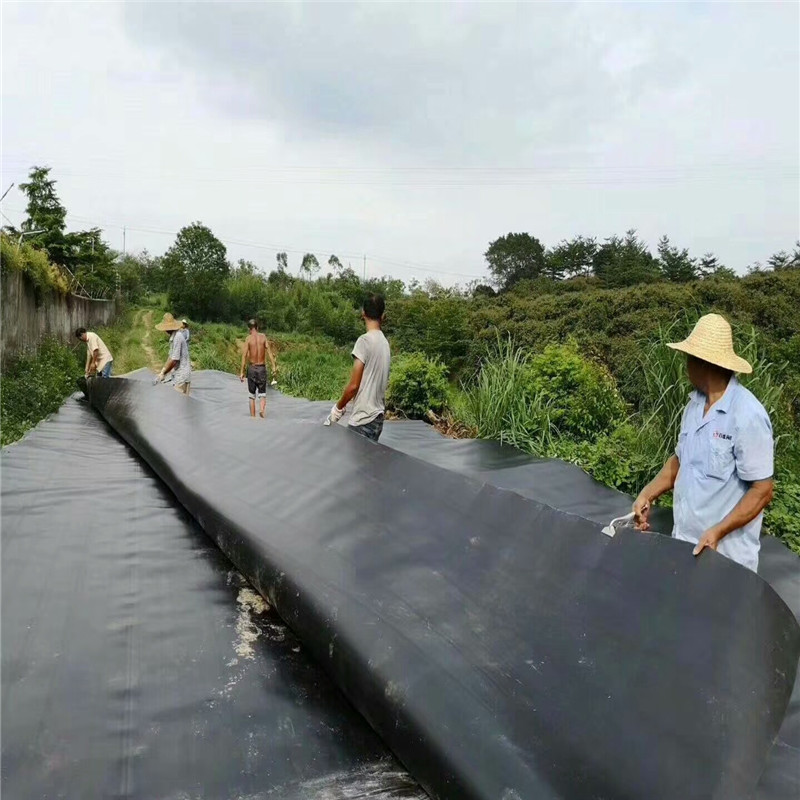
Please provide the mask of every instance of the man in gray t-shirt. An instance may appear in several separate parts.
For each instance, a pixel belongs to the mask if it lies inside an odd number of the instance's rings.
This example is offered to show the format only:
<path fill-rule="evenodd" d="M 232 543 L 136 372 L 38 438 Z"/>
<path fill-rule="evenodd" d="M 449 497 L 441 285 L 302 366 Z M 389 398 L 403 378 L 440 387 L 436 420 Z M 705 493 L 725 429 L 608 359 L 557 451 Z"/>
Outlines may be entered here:
<path fill-rule="evenodd" d="M 350 429 L 374 441 L 378 441 L 383 427 L 385 404 L 385 395 L 390 369 L 390 350 L 388 342 L 381 329 L 385 306 L 383 296 L 372 294 L 365 299 L 362 309 L 362 317 L 365 321 L 366 331 L 356 342 L 352 352 L 354 361 L 350 379 L 340 399 L 333 407 L 324 424 L 328 426 L 341 420 L 348 401 L 355 398 L 349 425 Z"/>

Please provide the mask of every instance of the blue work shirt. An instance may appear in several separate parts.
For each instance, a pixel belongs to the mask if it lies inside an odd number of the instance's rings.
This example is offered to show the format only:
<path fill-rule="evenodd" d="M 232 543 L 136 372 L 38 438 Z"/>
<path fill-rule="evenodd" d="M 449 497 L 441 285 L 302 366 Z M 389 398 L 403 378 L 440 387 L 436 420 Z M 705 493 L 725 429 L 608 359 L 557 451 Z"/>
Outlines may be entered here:
<path fill-rule="evenodd" d="M 762 404 L 732 376 L 724 395 L 704 414 L 706 396 L 697 391 L 693 392 L 683 415 L 676 451 L 680 466 L 674 489 L 674 522 L 673 537 L 696 544 L 706 531 L 723 520 L 741 500 L 754 481 L 768 479 L 773 476 L 773 439 L 771 422 Z M 719 543 L 716 551 L 753 570 L 757 571 L 763 513 L 745 525 L 727 534 Z"/>

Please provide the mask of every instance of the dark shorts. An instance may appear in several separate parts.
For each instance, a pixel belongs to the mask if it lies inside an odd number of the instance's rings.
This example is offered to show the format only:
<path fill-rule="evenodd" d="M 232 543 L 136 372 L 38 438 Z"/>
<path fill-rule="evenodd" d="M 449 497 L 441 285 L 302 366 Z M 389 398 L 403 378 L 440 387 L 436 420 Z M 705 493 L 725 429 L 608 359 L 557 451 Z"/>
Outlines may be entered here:
<path fill-rule="evenodd" d="M 370 422 L 363 425 L 355 426 L 349 426 L 350 430 L 359 434 L 373 441 L 377 442 L 382 432 L 384 421 L 384 415 L 382 414 Z"/>
<path fill-rule="evenodd" d="M 256 399 L 257 395 L 266 396 L 266 391 L 267 375 L 265 365 L 251 365 L 248 367 L 247 378 L 249 395 L 251 399 Z"/>

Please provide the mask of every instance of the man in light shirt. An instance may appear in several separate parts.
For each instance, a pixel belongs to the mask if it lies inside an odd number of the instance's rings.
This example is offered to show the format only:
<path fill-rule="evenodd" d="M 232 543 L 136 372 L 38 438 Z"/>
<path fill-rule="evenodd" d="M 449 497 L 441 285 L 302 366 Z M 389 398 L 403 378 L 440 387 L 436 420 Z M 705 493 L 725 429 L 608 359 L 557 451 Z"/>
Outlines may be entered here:
<path fill-rule="evenodd" d="M 342 417 L 347 403 L 355 397 L 348 429 L 376 442 L 382 433 L 385 405 L 385 395 L 390 369 L 390 350 L 388 342 L 381 329 L 385 307 L 384 297 L 372 293 L 366 297 L 362 307 L 362 316 L 367 330 L 356 342 L 352 352 L 353 364 L 350 379 L 340 399 L 333 407 L 324 425 L 336 424 Z"/>
<path fill-rule="evenodd" d="M 108 348 L 100 337 L 95 333 L 80 327 L 75 332 L 75 336 L 87 344 L 87 351 L 85 369 L 85 378 L 93 375 L 104 378 L 111 377 L 113 365 L 113 358 Z"/>
<path fill-rule="evenodd" d="M 763 511 L 773 496 L 773 439 L 771 422 L 765 409 L 753 394 L 740 384 L 734 373 L 752 373 L 752 366 L 734 352 L 730 323 L 715 313 L 701 318 L 687 339 L 667 346 L 687 354 L 687 368 L 689 379 L 695 389 L 684 412 L 676 449 L 654 480 L 643 489 L 633 506 L 638 528 L 647 530 L 651 502 L 674 487 L 674 537 L 695 544 L 693 553 L 696 557 L 706 548 L 712 549 L 754 571 L 758 568 Z"/>
<path fill-rule="evenodd" d="M 170 350 L 169 355 L 156 381 L 162 383 L 171 371 L 174 375 L 174 389 L 189 396 L 192 376 L 188 342 L 186 337 L 182 331 L 182 324 L 169 313 L 165 313 L 161 323 L 155 326 L 157 330 L 168 333 L 170 343 Z"/>

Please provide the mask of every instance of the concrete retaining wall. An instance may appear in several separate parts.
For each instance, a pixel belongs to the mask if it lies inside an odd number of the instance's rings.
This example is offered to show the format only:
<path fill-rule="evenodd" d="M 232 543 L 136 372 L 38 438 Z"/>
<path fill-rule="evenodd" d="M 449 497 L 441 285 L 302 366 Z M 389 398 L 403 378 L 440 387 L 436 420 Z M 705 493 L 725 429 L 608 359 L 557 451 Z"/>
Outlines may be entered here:
<path fill-rule="evenodd" d="M 52 292 L 39 297 L 30 279 L 21 272 L 9 271 L 2 275 L 0 290 L 0 359 L 4 360 L 35 353 L 44 338 L 52 337 L 68 344 L 75 343 L 74 332 L 77 327 L 93 328 L 110 324 L 114 319 L 118 304 L 112 300 L 90 300 L 72 295 L 62 295 Z"/>

